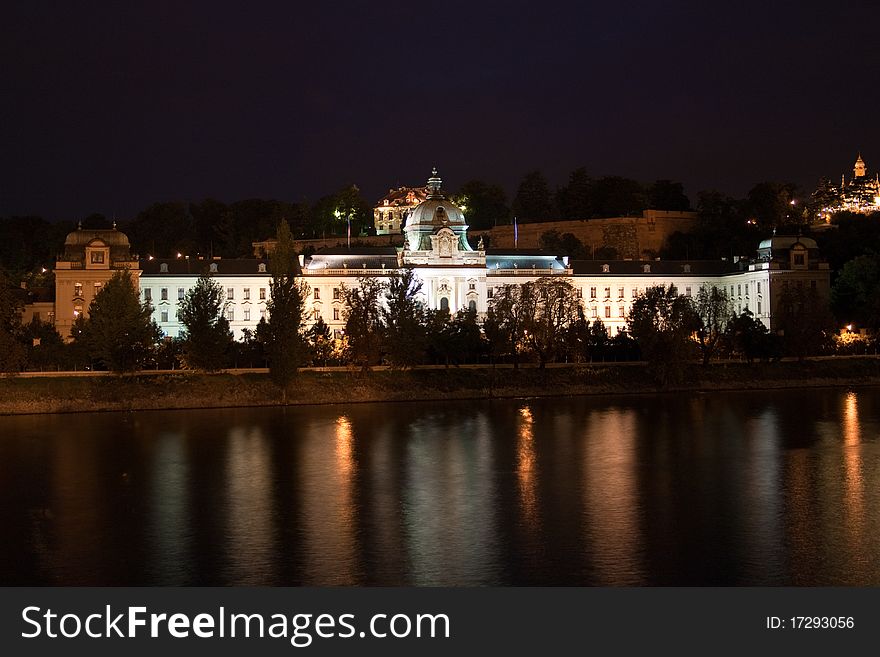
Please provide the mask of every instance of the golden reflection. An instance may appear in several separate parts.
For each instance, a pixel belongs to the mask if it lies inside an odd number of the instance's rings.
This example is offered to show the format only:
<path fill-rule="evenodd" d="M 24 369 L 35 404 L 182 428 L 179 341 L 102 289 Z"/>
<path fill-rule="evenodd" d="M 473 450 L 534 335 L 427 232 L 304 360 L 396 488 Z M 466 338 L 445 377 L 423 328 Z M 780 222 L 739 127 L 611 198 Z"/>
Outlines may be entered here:
<path fill-rule="evenodd" d="M 606 585 L 631 585 L 643 583 L 643 565 L 639 547 L 642 541 L 639 513 L 640 507 L 637 473 L 638 465 L 636 443 L 638 432 L 635 413 L 631 410 L 612 409 L 604 412 L 594 412 L 589 416 L 583 461 L 586 544 L 590 546 L 599 583 Z"/>
<path fill-rule="evenodd" d="M 842 420 L 844 441 L 843 450 L 845 510 L 852 548 L 855 556 L 860 555 L 863 543 L 864 505 L 864 484 L 862 476 L 862 457 L 861 428 L 858 405 L 858 397 L 856 392 L 850 390 L 844 399 Z"/>
<path fill-rule="evenodd" d="M 357 511 L 355 504 L 355 490 L 358 467 L 355 455 L 355 438 L 352 423 L 348 416 L 340 414 L 329 428 L 324 423 L 316 423 L 308 428 L 303 447 L 303 518 L 306 564 L 304 570 L 306 584 L 339 585 L 358 584 L 361 578 L 356 564 L 359 548 L 356 535 Z"/>
<path fill-rule="evenodd" d="M 228 557 L 233 571 L 229 579 L 241 585 L 252 585 L 265 584 L 276 579 L 276 549 L 273 519 L 275 511 L 273 505 L 270 453 L 265 434 L 258 428 L 247 430 L 236 426 L 229 433 L 229 448 L 226 465 L 227 470 L 229 519 L 227 530 L 229 537 L 229 550 Z"/>
<path fill-rule="evenodd" d="M 519 409 L 520 419 L 517 446 L 517 476 L 518 480 L 521 506 L 524 518 L 524 524 L 528 527 L 534 529 L 538 527 L 539 521 L 537 486 L 537 469 L 533 430 L 534 420 L 530 406 L 524 406 Z"/>

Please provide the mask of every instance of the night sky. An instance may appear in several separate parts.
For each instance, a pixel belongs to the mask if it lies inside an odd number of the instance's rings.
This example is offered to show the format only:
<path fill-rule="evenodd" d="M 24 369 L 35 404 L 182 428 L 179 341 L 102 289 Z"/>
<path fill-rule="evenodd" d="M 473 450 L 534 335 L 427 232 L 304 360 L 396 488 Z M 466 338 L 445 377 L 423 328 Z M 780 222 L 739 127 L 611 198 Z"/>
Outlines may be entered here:
<path fill-rule="evenodd" d="M 33 213 L 52 218 L 77 218 L 93 212 L 127 217 L 155 201 L 212 197 L 227 201 L 253 197 L 311 201 L 355 182 L 370 201 L 397 184 L 422 184 L 435 164 L 450 189 L 474 177 L 502 184 L 511 195 L 525 171 L 540 168 L 556 186 L 578 165 L 595 175 L 620 174 L 647 182 L 662 177 L 682 181 L 693 200 L 700 189 L 716 188 L 740 197 L 758 180 L 790 180 L 812 189 L 818 176 L 848 174 L 859 149 L 872 172 L 880 167 L 878 10 L 875 3 L 714 3 L 637 2 L 575 3 L 340 2 L 212 3 L 154 2 L 134 3 L 6 2 L 0 12 L 0 129 L 2 152 L 0 215 Z"/>

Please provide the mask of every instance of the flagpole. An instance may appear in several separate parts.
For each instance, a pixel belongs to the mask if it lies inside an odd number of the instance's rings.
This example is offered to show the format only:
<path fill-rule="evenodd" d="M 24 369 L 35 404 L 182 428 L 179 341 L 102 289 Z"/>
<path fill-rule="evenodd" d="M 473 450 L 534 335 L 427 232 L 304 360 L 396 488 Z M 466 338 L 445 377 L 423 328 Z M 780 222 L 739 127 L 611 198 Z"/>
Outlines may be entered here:
<path fill-rule="evenodd" d="M 517 219 L 518 218 L 514 217 L 514 231 L 515 249 L 518 249 L 518 228 Z"/>
<path fill-rule="evenodd" d="M 349 250 L 350 250 L 351 243 L 350 245 L 351 240 L 351 220 L 350 215 L 348 215 L 347 220 L 347 245 Z"/>

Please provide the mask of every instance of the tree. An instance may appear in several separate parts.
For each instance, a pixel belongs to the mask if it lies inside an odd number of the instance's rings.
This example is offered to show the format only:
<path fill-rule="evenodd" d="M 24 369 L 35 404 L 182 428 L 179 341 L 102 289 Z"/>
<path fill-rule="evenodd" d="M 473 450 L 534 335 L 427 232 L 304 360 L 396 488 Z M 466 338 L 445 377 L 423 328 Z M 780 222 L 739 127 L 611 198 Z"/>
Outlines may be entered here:
<path fill-rule="evenodd" d="M 763 322 L 754 318 L 751 312 L 746 309 L 741 315 L 731 318 L 726 327 L 724 341 L 729 352 L 744 357 L 751 365 L 756 358 L 765 361 L 778 358 L 781 354 L 779 336 L 771 334 Z"/>
<path fill-rule="evenodd" d="M 799 285 L 790 284 L 782 289 L 779 299 L 777 315 L 777 326 L 781 331 L 786 352 L 802 361 L 806 356 L 820 354 L 831 349 L 834 332 L 834 323 L 828 307 L 819 296 L 815 289 Z"/>
<path fill-rule="evenodd" d="M 711 358 L 715 352 L 723 336 L 732 313 L 732 305 L 725 291 L 714 286 L 701 286 L 694 300 L 694 308 L 698 321 L 696 335 L 702 356 L 703 365 L 707 366 Z"/>
<path fill-rule="evenodd" d="M 539 238 L 539 244 L 540 248 L 552 253 L 559 255 L 565 255 L 575 259 L 583 259 L 587 256 L 586 248 L 582 242 L 572 233 L 566 233 L 560 234 L 557 230 L 553 229 L 542 233 Z"/>
<path fill-rule="evenodd" d="M 751 214 L 757 221 L 759 227 L 766 229 L 791 223 L 801 223 L 803 218 L 798 207 L 793 202 L 797 188 L 795 184 L 764 181 L 757 184 L 748 192 L 748 206 Z"/>
<path fill-rule="evenodd" d="M 533 171 L 526 174 L 519 186 L 513 204 L 513 213 L 519 221 L 528 222 L 544 221 L 553 216 L 554 212 L 552 208 L 548 182 L 544 175 L 539 171 Z"/>
<path fill-rule="evenodd" d="M 228 322 L 224 315 L 226 306 L 224 291 L 220 283 L 216 281 L 204 271 L 178 304 L 178 317 L 184 328 L 182 335 L 184 351 L 183 360 L 187 368 L 214 371 L 221 369 L 227 365 L 233 339 Z"/>
<path fill-rule="evenodd" d="M 384 289 L 385 302 L 381 309 L 381 316 L 384 327 L 384 350 L 386 359 L 393 368 L 406 368 L 419 363 L 423 358 L 425 349 L 424 306 L 419 296 L 422 286 L 413 269 L 405 269 L 390 275 Z"/>
<path fill-rule="evenodd" d="M 67 365 L 67 351 L 63 340 L 53 324 L 34 318 L 30 323 L 22 327 L 21 333 L 27 352 L 27 362 L 29 367 L 42 370 L 59 369 Z"/>
<path fill-rule="evenodd" d="M 640 215 L 647 203 L 643 187 L 637 181 L 619 176 L 607 176 L 594 181 L 592 187 L 593 209 L 596 216 L 601 217 L 608 217 Z"/>
<path fill-rule="evenodd" d="M 564 339 L 570 326 L 577 321 L 577 314 L 580 303 L 577 298 L 575 288 L 569 281 L 557 278 L 544 277 L 523 284 L 520 289 L 520 309 L 523 319 L 523 335 L 525 343 L 538 357 L 540 367 L 544 368 L 547 362 L 553 361 L 564 349 Z"/>
<path fill-rule="evenodd" d="M 644 357 L 648 362 L 650 370 L 659 384 L 664 387 L 670 383 L 678 382 L 683 374 L 683 364 L 693 355 L 694 345 L 691 336 L 698 326 L 698 319 L 689 298 L 679 295 L 674 285 L 666 286 L 650 286 L 633 301 L 628 321 L 629 332 L 638 343 Z"/>
<path fill-rule="evenodd" d="M 844 324 L 853 324 L 876 331 L 880 330 L 880 255 L 872 254 L 858 257 L 846 263 L 841 270 L 833 287 L 831 296 L 832 308 L 836 317 Z"/>
<path fill-rule="evenodd" d="M 558 189 L 556 195 L 557 208 L 562 219 L 586 219 L 592 217 L 595 212 L 592 193 L 593 182 L 585 168 L 579 168 L 571 172 L 567 185 Z"/>
<path fill-rule="evenodd" d="M 344 306 L 343 314 L 345 321 L 346 356 L 349 361 L 365 369 L 380 362 L 382 356 L 383 336 L 383 328 L 379 304 L 384 290 L 384 284 L 374 277 L 360 276 L 358 280 L 358 286 L 350 288 L 343 286 L 342 291 Z"/>
<path fill-rule="evenodd" d="M 84 322 L 81 336 L 91 360 L 114 372 L 125 372 L 142 368 L 151 358 L 161 335 L 159 328 L 152 319 L 152 309 L 149 302 L 141 303 L 138 289 L 129 270 L 123 269 L 115 273 L 94 298 L 89 308 L 88 317 Z"/>
<path fill-rule="evenodd" d="M 3 270 L 0 270 L 0 372 L 18 372 L 24 367 L 27 355 L 21 340 L 21 319 L 22 301 L 16 294 Z"/>
<path fill-rule="evenodd" d="M 484 328 L 493 361 L 500 356 L 508 355 L 513 359 L 514 368 L 518 368 L 520 351 L 524 348 L 523 342 L 527 311 L 524 304 L 520 303 L 521 289 L 519 285 L 505 284 L 495 288 L 489 306 Z"/>
<path fill-rule="evenodd" d="M 287 222 L 282 220 L 278 225 L 276 236 L 277 244 L 269 262 L 271 276 L 267 306 L 268 319 L 264 325 L 263 336 L 269 367 L 270 378 L 282 390 L 282 399 L 286 404 L 288 388 L 295 377 L 302 360 L 304 350 L 303 346 L 302 329 L 304 321 L 306 292 L 296 278 L 298 262 L 292 235 Z"/>
<path fill-rule="evenodd" d="M 670 211 L 686 211 L 690 210 L 690 202 L 688 198 L 684 193 L 684 189 L 682 183 L 664 179 L 661 179 L 652 184 L 648 189 L 648 207 L 652 209 Z"/>
<path fill-rule="evenodd" d="M 458 194 L 454 196 L 453 201 L 463 210 L 471 231 L 489 229 L 499 224 L 506 224 L 510 218 L 510 210 L 505 192 L 501 186 L 487 183 L 480 180 L 471 180 L 462 185 Z"/>
<path fill-rule="evenodd" d="M 329 327 L 320 316 L 306 332 L 312 354 L 313 365 L 326 367 L 332 355 L 334 346 L 331 331 Z"/>

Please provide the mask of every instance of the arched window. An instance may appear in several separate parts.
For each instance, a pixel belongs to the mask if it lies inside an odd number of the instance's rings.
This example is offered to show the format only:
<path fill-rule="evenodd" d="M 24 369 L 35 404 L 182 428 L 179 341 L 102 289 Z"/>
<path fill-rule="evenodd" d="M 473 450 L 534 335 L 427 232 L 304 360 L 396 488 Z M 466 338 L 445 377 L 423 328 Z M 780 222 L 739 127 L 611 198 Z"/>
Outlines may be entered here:
<path fill-rule="evenodd" d="M 447 297 L 441 297 L 440 302 L 440 309 L 442 310 L 449 311 L 449 301 Z"/>

